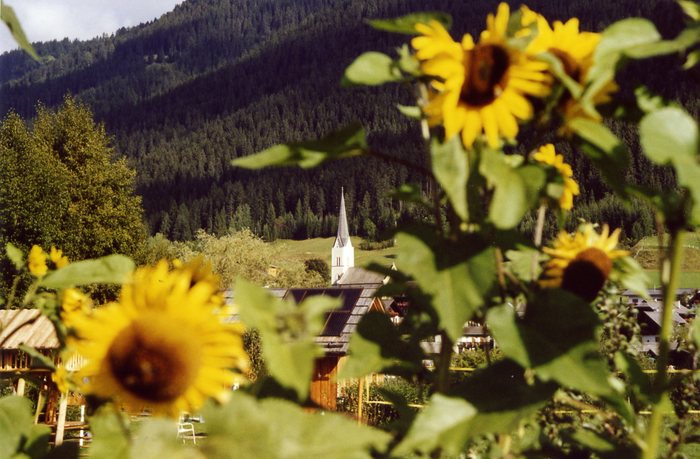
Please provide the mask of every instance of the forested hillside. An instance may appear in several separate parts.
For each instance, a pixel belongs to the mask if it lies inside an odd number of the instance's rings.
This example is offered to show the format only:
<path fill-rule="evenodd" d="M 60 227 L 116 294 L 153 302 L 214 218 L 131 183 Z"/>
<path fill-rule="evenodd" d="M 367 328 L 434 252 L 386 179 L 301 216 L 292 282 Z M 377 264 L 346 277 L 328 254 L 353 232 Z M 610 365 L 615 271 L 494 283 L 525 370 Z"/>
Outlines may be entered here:
<path fill-rule="evenodd" d="M 364 158 L 346 160 L 312 171 L 287 169 L 252 172 L 231 168 L 229 161 L 283 141 L 315 137 L 357 119 L 368 127 L 372 147 L 417 162 L 422 144 L 417 127 L 400 116 L 394 104 L 412 104 L 412 88 L 397 86 L 390 89 L 342 89 L 338 84 L 344 68 L 361 52 L 371 49 L 389 52 L 406 38 L 372 30 L 362 22 L 367 18 L 392 17 L 419 10 L 446 10 L 455 18 L 454 32 L 479 34 L 486 13 L 496 8 L 497 1 L 387 0 L 378 3 L 359 0 L 189 0 L 155 21 L 92 40 L 39 43 L 35 49 L 48 60 L 40 66 L 18 51 L 0 55 L 0 115 L 12 110 L 24 117 L 33 116 L 37 101 L 49 106 L 57 106 L 68 92 L 89 105 L 115 139 L 115 146 L 138 171 L 138 184 L 152 233 L 161 232 L 173 239 L 190 239 L 198 228 L 222 235 L 229 228 L 249 228 L 266 239 L 328 236 L 335 231 L 340 189 L 344 185 L 352 233 L 372 238 L 392 227 L 399 218 L 415 217 L 385 195 L 398 184 L 408 181 L 425 185 L 420 176 L 404 167 Z M 671 0 L 582 0 L 574 2 L 539 0 L 527 4 L 550 18 L 580 17 L 583 29 L 600 30 L 615 20 L 636 15 L 652 19 L 665 37 L 674 37 L 682 25 L 682 13 Z M 642 209 L 621 209 L 607 194 L 598 177 L 576 151 L 564 151 L 583 187 L 574 215 L 624 226 L 627 237 L 639 237 L 653 229 L 651 215 Z M 698 115 L 698 71 L 669 73 L 674 56 L 634 65 L 625 74 L 620 97 L 625 97 L 625 86 L 638 79 L 666 97 L 681 100 L 691 112 Z M 652 168 L 636 154 L 628 179 L 660 187 L 674 186 L 670 172 Z M 622 125 L 616 127 L 636 150 L 635 132 Z M 529 139 L 525 129 L 525 145 L 534 146 L 549 139 Z"/>

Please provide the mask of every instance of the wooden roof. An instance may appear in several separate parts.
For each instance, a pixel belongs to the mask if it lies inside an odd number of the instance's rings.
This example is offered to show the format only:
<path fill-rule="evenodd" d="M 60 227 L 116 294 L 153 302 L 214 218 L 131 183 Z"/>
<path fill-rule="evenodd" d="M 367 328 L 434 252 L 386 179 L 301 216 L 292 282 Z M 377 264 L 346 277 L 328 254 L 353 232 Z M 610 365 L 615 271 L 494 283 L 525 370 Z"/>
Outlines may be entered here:
<path fill-rule="evenodd" d="M 18 349 L 20 344 L 25 344 L 33 347 L 37 349 L 55 349 L 59 347 L 59 341 L 56 335 L 54 327 L 50 320 L 41 314 L 39 310 L 35 309 L 18 309 L 16 310 L 0 310 L 0 349 Z"/>

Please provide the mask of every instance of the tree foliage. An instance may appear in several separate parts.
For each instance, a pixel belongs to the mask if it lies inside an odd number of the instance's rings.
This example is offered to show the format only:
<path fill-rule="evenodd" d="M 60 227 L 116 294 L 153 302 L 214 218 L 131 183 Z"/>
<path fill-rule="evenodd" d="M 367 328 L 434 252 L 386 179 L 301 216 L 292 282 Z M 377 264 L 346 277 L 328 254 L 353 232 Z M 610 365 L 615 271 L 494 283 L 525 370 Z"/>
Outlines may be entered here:
<path fill-rule="evenodd" d="M 60 108 L 54 111 L 39 105 L 36 118 L 30 126 L 14 113 L 7 114 L 0 127 L 0 206 L 0 242 L 10 242 L 26 250 L 33 244 L 40 244 L 47 249 L 52 245 L 60 247 L 68 257 L 74 259 L 91 258 L 119 252 L 133 257 L 138 251 L 146 235 L 140 197 L 135 195 L 135 171 L 129 168 L 123 158 L 118 158 L 103 125 L 94 123 L 92 112 L 84 105 L 67 96 Z"/>

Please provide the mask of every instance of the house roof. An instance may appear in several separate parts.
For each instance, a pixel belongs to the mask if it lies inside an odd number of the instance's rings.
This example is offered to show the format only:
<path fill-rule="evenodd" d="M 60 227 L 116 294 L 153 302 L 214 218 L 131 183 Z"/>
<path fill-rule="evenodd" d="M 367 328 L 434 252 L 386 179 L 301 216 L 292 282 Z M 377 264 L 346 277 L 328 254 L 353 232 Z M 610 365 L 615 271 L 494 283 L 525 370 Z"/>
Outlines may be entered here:
<path fill-rule="evenodd" d="M 286 289 L 276 289 L 270 292 L 278 297 L 286 299 L 290 298 L 299 303 L 309 296 L 320 295 L 325 295 L 342 299 L 341 307 L 326 313 L 324 326 L 322 331 L 316 338 L 316 342 L 322 346 L 327 354 L 338 354 L 342 355 L 347 353 L 350 337 L 356 328 L 362 316 L 368 312 L 374 300 L 376 288 L 356 288 L 335 287 L 327 288 L 304 289 L 300 288 Z"/>
<path fill-rule="evenodd" d="M 42 315 L 38 309 L 19 309 L 15 310 L 0 310 L 0 337 L 1 349 L 18 349 L 21 343 L 38 349 L 55 349 L 59 347 L 59 342 L 53 325 L 47 317 Z"/>
<path fill-rule="evenodd" d="M 653 330 L 648 330 L 653 334 L 657 334 L 658 330 L 661 326 L 662 321 L 661 312 L 656 310 L 652 311 L 641 310 L 639 312 L 640 318 L 645 315 L 653 323 L 658 327 Z M 673 311 L 673 323 L 680 324 L 685 324 L 687 321 L 680 316 L 677 311 Z M 644 332 L 644 328 L 642 331 Z"/>

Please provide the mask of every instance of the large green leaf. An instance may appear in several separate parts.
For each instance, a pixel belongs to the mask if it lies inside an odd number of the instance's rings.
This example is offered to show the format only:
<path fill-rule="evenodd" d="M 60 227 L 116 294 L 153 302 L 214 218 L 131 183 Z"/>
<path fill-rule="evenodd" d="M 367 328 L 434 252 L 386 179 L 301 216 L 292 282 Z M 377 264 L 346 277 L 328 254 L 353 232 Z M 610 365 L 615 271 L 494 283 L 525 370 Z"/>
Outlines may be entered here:
<path fill-rule="evenodd" d="M 349 355 L 339 374 L 339 379 L 352 378 L 358 378 L 373 373 L 406 375 L 417 372 L 422 366 L 423 353 L 417 341 L 402 339 L 398 329 L 390 320 L 386 314 L 377 312 L 370 312 L 362 318 L 351 338 L 349 346 Z"/>
<path fill-rule="evenodd" d="M 532 382 L 526 380 L 523 368 L 508 358 L 476 372 L 460 384 L 451 389 L 451 393 L 464 398 L 476 408 L 478 412 L 469 431 L 471 435 L 479 435 L 485 433 L 507 433 L 513 431 L 523 419 L 530 416 L 549 401 L 559 386 L 554 383 L 546 383 L 536 380 Z"/>
<path fill-rule="evenodd" d="M 201 450 L 208 459 L 239 457 L 245 458 L 288 459 L 297 458 L 320 459 L 360 459 L 373 457 L 371 451 L 384 452 L 390 438 L 388 434 L 372 428 L 360 425 L 348 418 L 334 413 L 308 413 L 292 403 L 277 399 L 266 399 L 258 401 L 247 395 L 236 392 L 229 403 L 220 407 L 211 407 L 202 411 L 207 423 L 208 437 Z"/>
<path fill-rule="evenodd" d="M 303 168 L 310 168 L 318 166 L 327 161 L 356 156 L 363 154 L 367 147 L 364 129 L 358 125 L 351 125 L 334 132 L 319 140 L 276 145 L 255 154 L 235 159 L 231 163 L 232 165 L 249 169 L 259 169 L 272 166 L 284 166 L 297 165 Z"/>
<path fill-rule="evenodd" d="M 93 435 L 93 439 L 90 448 L 90 457 L 94 459 L 130 459 L 130 434 L 128 430 L 127 421 L 124 415 L 120 411 L 115 410 L 113 406 L 105 405 L 100 408 L 89 420 L 90 424 L 90 429 Z"/>
<path fill-rule="evenodd" d="M 459 136 L 455 136 L 443 144 L 434 139 L 431 148 L 432 168 L 435 178 L 445 191 L 457 215 L 464 221 L 468 220 L 467 195 L 468 163 L 466 154 Z"/>
<path fill-rule="evenodd" d="M 426 24 L 433 20 L 439 22 L 447 29 L 451 28 L 452 19 L 449 14 L 442 12 L 416 12 L 398 18 L 390 19 L 382 19 L 368 20 L 367 22 L 375 29 L 391 32 L 412 35 L 417 35 L 416 25 L 420 23 Z"/>
<path fill-rule="evenodd" d="M 355 59 L 345 71 L 341 82 L 343 86 L 363 85 L 374 86 L 392 82 L 403 81 L 403 76 L 398 66 L 391 57 L 379 52 L 366 52 Z"/>
<path fill-rule="evenodd" d="M 405 438 L 396 447 L 392 452 L 392 457 L 405 457 L 417 453 L 426 454 L 440 448 L 446 453 L 455 455 L 461 452 L 465 442 L 470 436 L 469 430 L 478 410 L 471 404 L 463 399 L 455 397 L 449 397 L 438 393 L 432 396 L 427 406 L 419 413 Z"/>
<path fill-rule="evenodd" d="M 58 289 L 76 286 L 100 283 L 111 284 L 121 284 L 128 280 L 135 268 L 135 264 L 131 258 L 121 255 L 111 255 L 97 259 L 80 261 L 68 265 L 60 269 L 50 273 L 40 281 L 40 285 L 45 288 Z"/>
<path fill-rule="evenodd" d="M 427 229 L 417 229 L 398 233 L 396 237 L 398 250 L 397 263 L 402 271 L 414 277 L 424 292 L 432 296 L 433 306 L 439 315 L 440 323 L 452 340 L 458 339 L 462 334 L 463 325 L 484 302 L 484 297 L 494 282 L 496 271 L 494 250 L 476 237 L 468 237 L 456 242 L 442 241 Z"/>
<path fill-rule="evenodd" d="M 657 164 L 667 164 L 681 158 L 695 158 L 698 153 L 698 127 L 693 117 L 681 109 L 674 107 L 666 107 L 645 116 L 640 123 L 640 141 L 646 155 Z"/>
<path fill-rule="evenodd" d="M 508 433 L 516 429 L 522 420 L 536 413 L 551 397 L 557 388 L 557 384 L 545 384 L 540 382 L 528 383 L 524 377 L 524 369 L 510 360 L 504 360 L 476 373 L 451 391 L 459 397 L 436 394 L 432 396 L 429 403 L 417 416 L 406 436 L 392 452 L 394 456 L 405 456 L 414 453 L 428 454 L 439 449 L 449 455 L 456 455 L 463 451 L 465 444 L 470 438 L 487 433 Z"/>
<path fill-rule="evenodd" d="M 576 118 L 570 122 L 570 126 L 577 135 L 584 141 L 583 150 L 590 160 L 596 165 L 610 187 L 621 195 L 626 196 L 625 182 L 624 177 L 629 164 L 629 154 L 624 144 L 605 125 L 586 118 Z"/>
<path fill-rule="evenodd" d="M 159 418 L 153 418 L 140 421 L 140 425 L 134 436 L 130 451 L 131 451 L 130 458 L 157 458 L 180 459 L 206 459 L 205 455 L 198 447 L 183 444 L 182 440 L 177 438 L 175 433 L 178 427 L 177 423 L 173 421 Z"/>
<path fill-rule="evenodd" d="M 33 421 L 31 401 L 26 398 L 15 396 L 0 397 L 0 458 L 21 457 L 39 458 L 44 456 L 48 449 L 48 438 L 50 434 L 50 427 L 34 425 Z"/>
<path fill-rule="evenodd" d="M 652 22 L 641 18 L 629 18 L 617 22 L 608 27 L 602 34 L 601 39 L 594 53 L 592 66 L 586 76 L 590 86 L 584 95 L 584 99 L 592 99 L 601 87 L 613 79 L 617 65 L 626 50 L 657 42 L 662 38 Z"/>
<path fill-rule="evenodd" d="M 15 13 L 11 7 L 0 2 L 0 19 L 5 23 L 13 37 L 19 46 L 29 54 L 35 61 L 40 61 L 40 58 L 35 51 L 27 38 Z"/>
<path fill-rule="evenodd" d="M 263 345 L 263 355 L 270 374 L 282 385 L 294 390 L 303 401 L 308 395 L 315 359 L 323 355 L 322 349 L 314 343 L 314 338 L 322 331 L 325 312 L 338 307 L 338 299 L 320 296 L 311 296 L 298 305 L 291 301 L 283 301 L 274 297 L 262 288 L 240 279 L 235 286 L 235 300 L 240 309 L 241 320 L 248 326 L 259 330 Z"/>
<path fill-rule="evenodd" d="M 694 203 L 692 218 L 694 224 L 700 224 L 700 167 L 697 161 L 698 152 L 700 143 L 697 122 L 686 112 L 680 108 L 674 107 L 666 107 L 645 116 L 640 123 L 640 141 L 646 156 L 655 163 L 664 165 L 669 164 L 675 168 L 679 184 L 687 188 L 693 197 Z"/>
<path fill-rule="evenodd" d="M 544 172 L 538 167 L 534 166 L 514 167 L 503 154 L 493 151 L 485 151 L 481 159 L 479 171 L 495 189 L 489 208 L 489 216 L 494 225 L 500 229 L 508 229 L 517 226 L 523 217 L 537 201 L 539 190 L 544 185 L 546 177 Z"/>
<path fill-rule="evenodd" d="M 611 378 L 605 362 L 598 352 L 596 329 L 599 324 L 598 317 L 589 304 L 578 297 L 565 291 L 556 289 L 543 291 L 528 303 L 526 315 L 520 320 L 511 306 L 505 305 L 490 309 L 487 315 L 487 323 L 495 339 L 503 353 L 524 367 L 534 369 L 537 376 L 546 381 L 555 381 L 564 386 L 603 397 L 616 397 L 617 393 L 611 384 Z"/>

